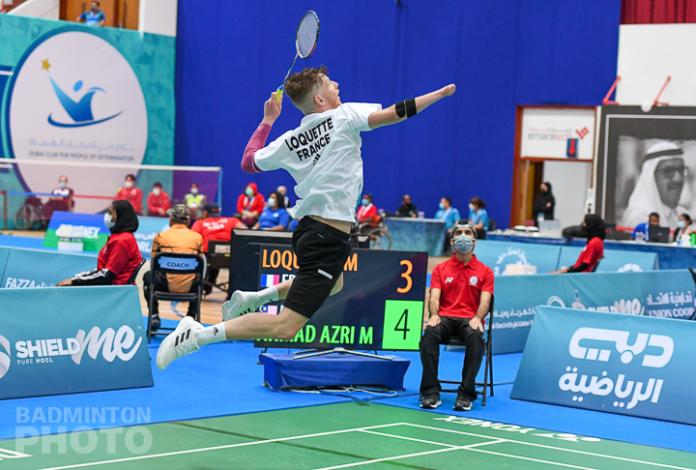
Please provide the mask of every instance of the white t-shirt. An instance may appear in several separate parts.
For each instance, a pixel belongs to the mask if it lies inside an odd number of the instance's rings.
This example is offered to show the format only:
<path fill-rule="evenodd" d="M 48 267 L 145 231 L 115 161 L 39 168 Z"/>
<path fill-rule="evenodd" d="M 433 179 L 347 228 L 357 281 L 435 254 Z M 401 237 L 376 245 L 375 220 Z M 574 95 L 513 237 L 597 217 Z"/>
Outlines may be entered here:
<path fill-rule="evenodd" d="M 303 118 L 299 127 L 282 135 L 264 148 L 257 151 L 254 156 L 254 163 L 262 171 L 281 169 L 288 171 L 297 184 L 294 189 L 299 201 L 289 211 L 292 217 L 298 220 L 307 215 L 315 215 L 328 219 L 355 222 L 355 208 L 363 187 L 363 167 L 361 153 L 362 142 L 360 132 L 369 131 L 368 116 L 373 112 L 381 109 L 381 104 L 353 103 L 345 103 L 335 109 L 324 112 L 307 115 Z"/>

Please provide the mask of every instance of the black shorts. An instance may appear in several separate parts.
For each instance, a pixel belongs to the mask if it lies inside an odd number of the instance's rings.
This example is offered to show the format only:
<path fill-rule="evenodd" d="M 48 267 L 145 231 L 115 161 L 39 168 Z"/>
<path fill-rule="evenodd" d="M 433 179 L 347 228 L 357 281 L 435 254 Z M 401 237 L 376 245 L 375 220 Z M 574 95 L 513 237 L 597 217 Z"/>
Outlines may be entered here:
<path fill-rule="evenodd" d="M 298 260 L 299 269 L 284 302 L 284 306 L 310 319 L 327 298 L 343 271 L 344 265 L 351 252 L 350 235 L 330 226 L 309 217 L 303 217 L 298 224 L 293 234 L 292 241 L 293 250 Z"/>

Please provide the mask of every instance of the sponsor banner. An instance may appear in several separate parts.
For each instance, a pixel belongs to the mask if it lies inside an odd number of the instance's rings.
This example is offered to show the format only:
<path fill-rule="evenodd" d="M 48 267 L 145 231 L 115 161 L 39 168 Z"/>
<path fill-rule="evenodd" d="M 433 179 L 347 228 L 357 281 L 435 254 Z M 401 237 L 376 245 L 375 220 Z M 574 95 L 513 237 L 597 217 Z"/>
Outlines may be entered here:
<path fill-rule="evenodd" d="M 658 257 L 657 253 L 633 251 L 605 250 L 604 256 L 599 265 L 596 272 L 638 272 L 654 270 L 658 268 Z M 559 262 L 559 268 L 562 266 L 570 266 L 574 264 L 583 248 L 572 246 L 562 246 Z"/>
<path fill-rule="evenodd" d="M 692 340 L 696 334 L 696 322 L 658 319 L 641 316 L 616 315 L 547 307 L 539 307 L 511 394 L 512 398 L 550 403 L 627 415 L 696 424 L 696 407 L 683 405 L 691 402 L 693 395 L 692 379 L 696 374 L 696 343 Z"/>
<path fill-rule="evenodd" d="M 689 319 L 694 313 L 695 302 L 693 278 L 688 270 L 670 270 L 666 271 L 551 275 L 525 276 L 502 276 L 496 279 L 496 289 L 493 349 L 495 353 L 509 353 L 522 351 L 535 318 L 535 307 L 541 305 L 644 316 L 680 319 Z"/>
<path fill-rule="evenodd" d="M 523 243 L 516 243 L 482 240 L 478 240 L 476 246 L 476 255 L 478 259 L 491 268 L 496 276 L 502 275 L 506 272 L 525 273 L 535 272 L 540 273 L 548 273 L 557 270 L 561 247 L 557 245 L 543 245 Z M 518 271 L 525 268 L 525 271 Z"/>
<path fill-rule="evenodd" d="M 139 228 L 134 234 L 140 250 L 143 255 L 150 256 L 152 249 L 152 242 L 154 238 L 158 233 L 169 229 L 169 219 L 167 218 L 144 216 L 138 216 Z"/>
<path fill-rule="evenodd" d="M 60 211 L 55 211 L 52 215 L 49 225 L 44 238 L 44 246 L 58 249 L 62 251 L 79 251 L 97 252 L 104 246 L 110 233 L 103 223 L 103 214 L 85 214 Z"/>
<path fill-rule="evenodd" d="M 523 158 L 544 158 L 557 159 L 576 158 L 582 160 L 592 160 L 594 148 L 595 108 L 588 108 L 533 107 L 522 109 L 521 149 L 519 154 Z"/>
<path fill-rule="evenodd" d="M 6 249 L 8 253 L 4 270 L 2 266 L 2 255 L 0 251 L 0 288 L 35 288 L 55 286 L 56 283 L 77 273 L 96 268 L 96 258 L 92 255 L 58 253 L 49 251 L 10 248 Z"/>
<path fill-rule="evenodd" d="M 0 299 L 0 399 L 97 391 L 152 386 L 153 382 L 137 290 L 134 286 L 108 286 L 85 288 L 47 288 L 35 290 L 11 289 L 3 290 Z"/>
<path fill-rule="evenodd" d="M 0 247 L 0 280 L 4 279 L 4 275 L 6 267 L 8 257 L 11 249 L 6 247 Z M 4 286 L 4 281 L 3 284 Z"/>

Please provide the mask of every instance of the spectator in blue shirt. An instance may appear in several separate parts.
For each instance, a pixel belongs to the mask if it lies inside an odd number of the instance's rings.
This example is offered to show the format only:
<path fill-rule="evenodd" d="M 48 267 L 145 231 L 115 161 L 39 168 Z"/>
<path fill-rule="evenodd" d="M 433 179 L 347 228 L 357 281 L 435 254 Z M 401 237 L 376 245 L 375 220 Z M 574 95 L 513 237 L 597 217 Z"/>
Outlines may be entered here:
<path fill-rule="evenodd" d="M 655 227 L 659 227 L 660 223 L 660 216 L 658 212 L 653 212 L 649 214 L 649 218 L 648 223 L 641 223 L 636 226 L 633 231 L 631 237 L 633 240 L 642 241 L 649 241 L 649 230 L 651 226 Z"/>
<path fill-rule="evenodd" d="M 439 204 L 439 208 L 435 215 L 435 219 L 445 221 L 445 227 L 448 231 L 462 218 L 457 208 L 452 207 L 451 198 L 447 197 L 442 197 Z"/>
<path fill-rule="evenodd" d="M 478 238 L 484 239 L 486 231 L 489 229 L 489 218 L 485 206 L 485 202 L 478 197 L 471 197 L 469 204 L 469 214 L 468 219 L 470 224 L 476 229 Z"/>
<path fill-rule="evenodd" d="M 285 208 L 284 198 L 282 194 L 276 191 L 272 193 L 268 196 L 266 208 L 262 212 L 257 223 L 253 228 L 256 229 L 274 231 L 286 231 L 290 220 L 290 216 Z"/>
<path fill-rule="evenodd" d="M 100 4 L 98 0 L 93 0 L 91 3 L 91 9 L 84 12 L 80 15 L 77 21 L 82 22 L 86 25 L 91 26 L 104 26 L 105 22 L 105 15 L 101 9 L 99 8 Z"/>

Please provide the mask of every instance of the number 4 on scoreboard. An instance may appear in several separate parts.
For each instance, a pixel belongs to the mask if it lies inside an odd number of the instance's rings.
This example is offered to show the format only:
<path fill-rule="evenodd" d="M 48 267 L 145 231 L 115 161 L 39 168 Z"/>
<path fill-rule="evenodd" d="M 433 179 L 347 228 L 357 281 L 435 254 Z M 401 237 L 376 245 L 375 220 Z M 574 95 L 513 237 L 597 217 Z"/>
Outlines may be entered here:
<path fill-rule="evenodd" d="M 423 312 L 423 301 L 387 300 L 385 304 L 383 333 L 382 338 L 382 349 L 391 350 L 418 350 L 422 330 Z"/>

